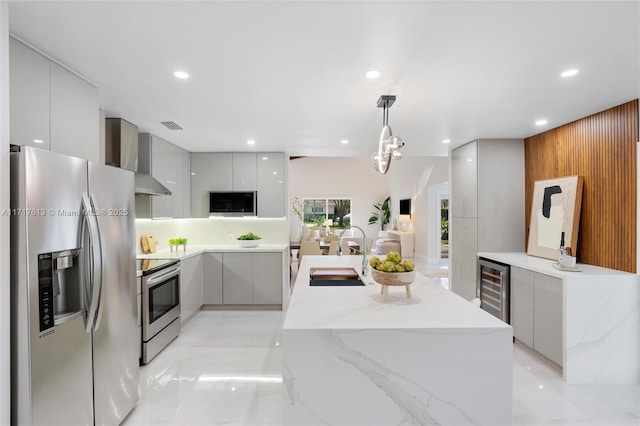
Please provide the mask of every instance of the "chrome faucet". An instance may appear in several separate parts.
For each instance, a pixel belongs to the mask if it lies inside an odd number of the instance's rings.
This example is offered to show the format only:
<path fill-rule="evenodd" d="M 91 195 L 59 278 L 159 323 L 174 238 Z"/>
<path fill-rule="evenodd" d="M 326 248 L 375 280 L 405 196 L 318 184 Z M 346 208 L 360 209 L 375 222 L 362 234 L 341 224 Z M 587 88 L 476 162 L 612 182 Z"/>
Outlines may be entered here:
<path fill-rule="evenodd" d="M 362 252 L 363 256 L 362 267 L 362 276 L 366 275 L 367 271 L 367 257 L 366 236 L 365 231 L 361 228 L 352 224 L 348 229 L 353 228 L 357 229 L 362 233 L 363 237 Z M 342 239 L 344 233 L 347 229 L 344 229 L 340 234 L 339 243 L 337 253 L 340 256 L 342 256 Z"/>

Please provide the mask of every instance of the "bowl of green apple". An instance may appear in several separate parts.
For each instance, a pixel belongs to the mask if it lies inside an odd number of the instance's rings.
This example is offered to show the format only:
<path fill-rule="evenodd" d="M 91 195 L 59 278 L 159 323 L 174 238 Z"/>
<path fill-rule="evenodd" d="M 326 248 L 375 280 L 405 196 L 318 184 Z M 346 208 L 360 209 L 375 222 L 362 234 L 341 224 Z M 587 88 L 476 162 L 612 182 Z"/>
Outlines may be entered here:
<path fill-rule="evenodd" d="M 242 235 L 237 238 L 237 242 L 240 247 L 246 248 L 257 247 L 260 243 L 261 237 L 251 232 Z"/>

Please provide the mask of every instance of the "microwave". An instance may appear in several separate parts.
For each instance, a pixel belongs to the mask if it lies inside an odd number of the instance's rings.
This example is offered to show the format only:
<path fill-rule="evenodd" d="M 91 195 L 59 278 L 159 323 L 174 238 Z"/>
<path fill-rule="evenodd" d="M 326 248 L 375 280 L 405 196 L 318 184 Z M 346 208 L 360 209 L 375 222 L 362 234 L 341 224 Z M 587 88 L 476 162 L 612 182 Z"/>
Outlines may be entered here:
<path fill-rule="evenodd" d="M 236 191 L 232 192 L 209 192 L 209 212 L 210 216 L 257 216 L 257 191 L 247 191 L 241 192 Z"/>

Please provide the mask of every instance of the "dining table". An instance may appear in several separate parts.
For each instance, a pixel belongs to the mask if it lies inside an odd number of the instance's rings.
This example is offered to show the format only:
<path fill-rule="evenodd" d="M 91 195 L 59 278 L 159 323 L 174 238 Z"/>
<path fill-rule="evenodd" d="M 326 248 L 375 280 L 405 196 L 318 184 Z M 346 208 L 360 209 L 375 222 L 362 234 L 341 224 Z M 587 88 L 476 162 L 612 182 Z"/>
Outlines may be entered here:
<path fill-rule="evenodd" d="M 321 249 L 325 253 L 327 252 L 330 246 L 331 241 L 326 241 L 320 238 L 318 241 Z M 360 246 L 358 242 L 350 240 L 348 240 L 348 245 L 351 251 L 360 251 Z M 300 240 L 295 242 L 290 242 L 289 244 L 290 250 L 295 250 L 300 249 Z"/>

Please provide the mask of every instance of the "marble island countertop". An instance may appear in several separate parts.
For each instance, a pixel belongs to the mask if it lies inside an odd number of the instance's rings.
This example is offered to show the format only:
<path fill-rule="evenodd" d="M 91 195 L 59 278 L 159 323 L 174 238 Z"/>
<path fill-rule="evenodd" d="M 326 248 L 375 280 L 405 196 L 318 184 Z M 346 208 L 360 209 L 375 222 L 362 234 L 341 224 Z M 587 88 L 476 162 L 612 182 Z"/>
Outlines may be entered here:
<path fill-rule="evenodd" d="M 365 286 L 349 287 L 309 287 L 310 267 L 354 266 L 359 271 L 362 261 L 362 256 L 305 256 L 299 270 L 283 329 L 284 386 L 285 392 L 283 400 L 284 425 L 355 424 L 510 424 L 512 408 L 512 328 L 506 324 L 441 286 L 436 281 L 418 274 L 411 286 L 413 298 L 407 298 L 404 287 L 391 287 L 386 298 L 382 298 L 380 284 L 370 285 L 371 275 L 364 276 Z"/>
<path fill-rule="evenodd" d="M 486 329 L 510 329 L 510 326 L 477 307 L 433 281 L 418 273 L 415 280 L 411 285 L 412 298 L 407 298 L 404 287 L 392 287 L 384 299 L 381 294 L 381 286 L 373 281 L 369 271 L 362 280 L 366 286 L 347 286 L 313 287 L 309 285 L 309 272 L 311 267 L 353 266 L 357 271 L 361 270 L 362 256 L 305 256 L 300 267 L 283 329 L 338 329 L 433 328 L 481 330 Z"/>

